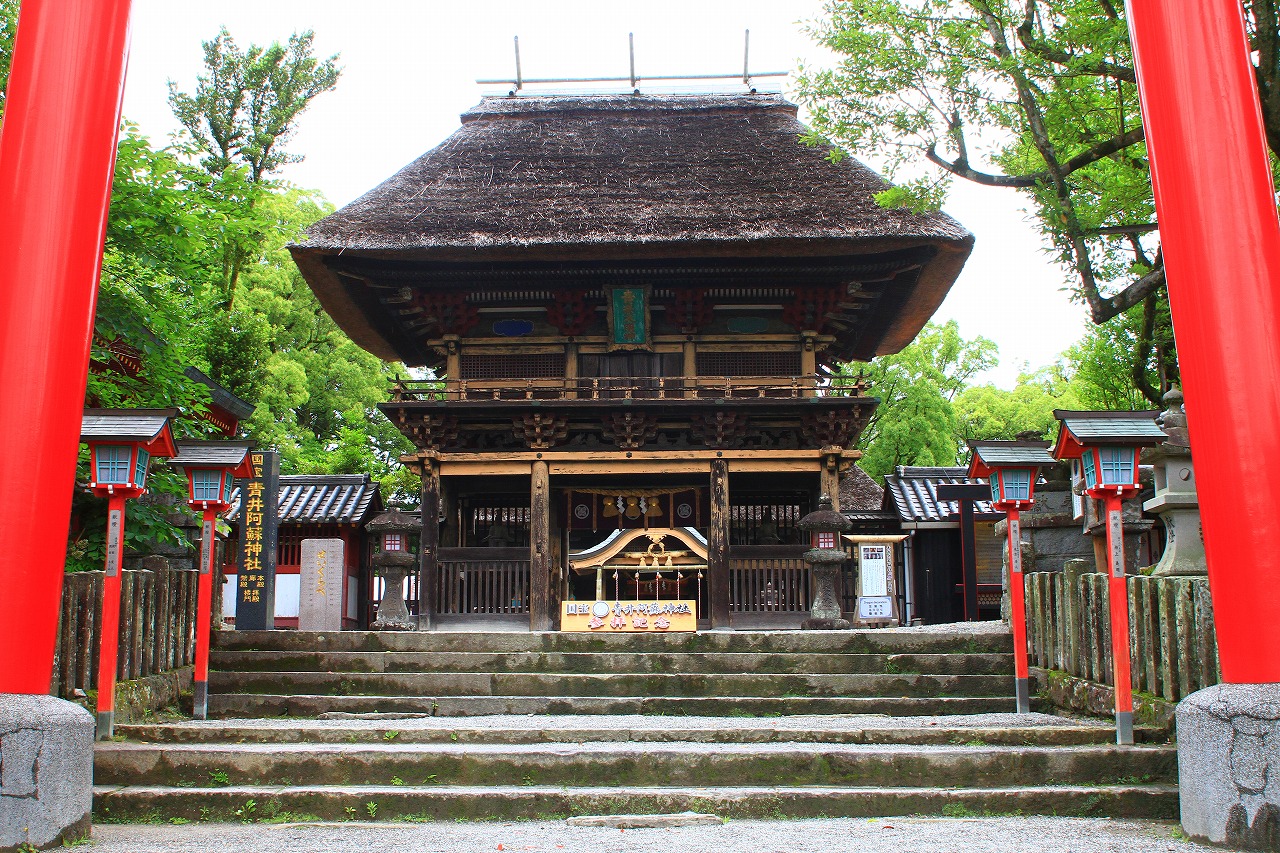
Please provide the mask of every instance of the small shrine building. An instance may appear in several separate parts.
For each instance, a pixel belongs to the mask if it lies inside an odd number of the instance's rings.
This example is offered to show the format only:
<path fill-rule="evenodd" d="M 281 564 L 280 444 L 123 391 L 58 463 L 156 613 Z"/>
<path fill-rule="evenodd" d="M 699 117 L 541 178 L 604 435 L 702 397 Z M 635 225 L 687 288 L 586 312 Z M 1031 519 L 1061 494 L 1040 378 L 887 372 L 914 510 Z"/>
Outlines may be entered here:
<path fill-rule="evenodd" d="M 911 341 L 946 296 L 971 250 L 973 236 L 947 215 L 881 208 L 872 197 L 889 186 L 863 163 L 801 144 L 797 108 L 778 95 L 756 94 L 515 96 L 483 99 L 448 139 L 357 200 L 317 223 L 290 252 L 324 307 L 357 344 L 378 355 L 431 371 L 435 379 L 402 382 L 382 409 L 418 449 L 404 461 L 422 474 L 419 627 L 509 622 L 549 631 L 597 598 L 693 600 L 699 625 L 717 628 L 794 627 L 808 614 L 810 587 L 797 523 L 822 493 L 837 496 L 839 476 L 857 458 L 856 442 L 876 403 L 856 381 L 833 374 L 838 364 L 895 352 Z"/>

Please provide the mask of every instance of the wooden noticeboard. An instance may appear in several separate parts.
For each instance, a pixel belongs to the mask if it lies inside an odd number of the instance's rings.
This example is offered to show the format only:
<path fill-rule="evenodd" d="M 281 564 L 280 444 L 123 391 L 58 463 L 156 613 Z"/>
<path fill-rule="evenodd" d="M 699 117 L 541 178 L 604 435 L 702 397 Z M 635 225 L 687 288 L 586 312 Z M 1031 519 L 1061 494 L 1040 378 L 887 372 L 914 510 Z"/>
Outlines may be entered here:
<path fill-rule="evenodd" d="M 855 536 L 846 535 L 844 539 L 853 544 L 855 561 L 858 569 L 857 623 L 895 626 L 900 624 L 895 566 L 895 546 L 907 537 L 899 535 L 891 536 Z"/>

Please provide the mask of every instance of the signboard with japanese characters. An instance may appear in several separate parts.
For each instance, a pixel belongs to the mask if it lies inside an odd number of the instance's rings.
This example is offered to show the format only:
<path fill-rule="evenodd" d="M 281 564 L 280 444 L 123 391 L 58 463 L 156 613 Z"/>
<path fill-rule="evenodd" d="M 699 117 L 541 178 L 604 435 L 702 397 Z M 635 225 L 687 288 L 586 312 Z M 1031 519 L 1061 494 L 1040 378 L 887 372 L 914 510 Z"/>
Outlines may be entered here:
<path fill-rule="evenodd" d="M 860 623 L 896 623 L 898 619 L 896 604 L 897 585 L 894 570 L 894 550 L 896 543 L 902 540 L 902 536 L 847 536 L 857 547 L 858 579 L 857 617 Z"/>
<path fill-rule="evenodd" d="M 276 452 L 254 450 L 249 454 L 254 476 L 241 482 L 240 513 L 240 549 L 237 581 L 236 630 L 261 630 L 274 628 L 275 606 L 275 579 L 277 536 L 277 503 L 279 476 L 279 457 Z"/>
<path fill-rule="evenodd" d="M 561 630 L 567 632 L 614 633 L 618 632 L 661 633 L 696 631 L 696 600 L 605 601 L 567 601 L 562 606 Z"/>

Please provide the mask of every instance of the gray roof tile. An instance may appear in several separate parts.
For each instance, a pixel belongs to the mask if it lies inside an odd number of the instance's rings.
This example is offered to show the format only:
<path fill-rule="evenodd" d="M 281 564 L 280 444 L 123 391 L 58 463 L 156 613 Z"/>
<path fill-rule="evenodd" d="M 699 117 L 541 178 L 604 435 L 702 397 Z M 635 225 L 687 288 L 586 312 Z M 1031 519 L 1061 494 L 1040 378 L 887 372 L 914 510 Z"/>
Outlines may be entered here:
<path fill-rule="evenodd" d="M 379 486 L 367 475 L 291 475 L 281 477 L 277 506 L 277 517 L 280 523 L 346 523 L 363 524 L 372 513 L 381 512 L 382 506 Z M 232 508 L 226 518 L 233 522 L 238 519 L 241 489 L 238 485 L 232 494 Z"/>

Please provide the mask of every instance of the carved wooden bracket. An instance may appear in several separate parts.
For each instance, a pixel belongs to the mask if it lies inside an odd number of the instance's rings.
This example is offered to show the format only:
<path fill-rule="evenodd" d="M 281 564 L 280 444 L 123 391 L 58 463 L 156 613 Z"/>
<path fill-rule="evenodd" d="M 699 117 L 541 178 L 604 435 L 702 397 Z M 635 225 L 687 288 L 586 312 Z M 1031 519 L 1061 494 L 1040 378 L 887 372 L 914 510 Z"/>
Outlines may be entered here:
<path fill-rule="evenodd" d="M 658 420 L 656 415 L 628 412 L 607 414 L 602 420 L 605 437 L 615 442 L 618 447 L 625 450 L 637 449 L 645 445 L 655 437 L 658 429 Z"/>
<path fill-rule="evenodd" d="M 738 446 L 745 436 L 748 424 L 747 414 L 738 412 L 718 412 L 713 415 L 692 415 L 691 420 L 692 429 L 706 445 L 713 448 L 729 448 Z"/>
<path fill-rule="evenodd" d="M 455 416 L 426 414 L 416 417 L 406 415 L 405 410 L 401 409 L 398 416 L 400 423 L 408 428 L 408 436 L 420 450 L 438 450 L 456 444 L 458 430 L 457 420 Z"/>
<path fill-rule="evenodd" d="M 548 449 L 562 442 L 567 437 L 568 415 L 554 415 L 543 413 L 531 413 L 513 419 L 513 427 L 517 438 L 523 440 L 530 449 Z"/>
<path fill-rule="evenodd" d="M 864 425 L 865 418 L 859 408 L 848 410 L 807 413 L 803 416 L 801 426 L 802 434 L 807 445 L 820 448 L 831 447 L 854 447 Z"/>

